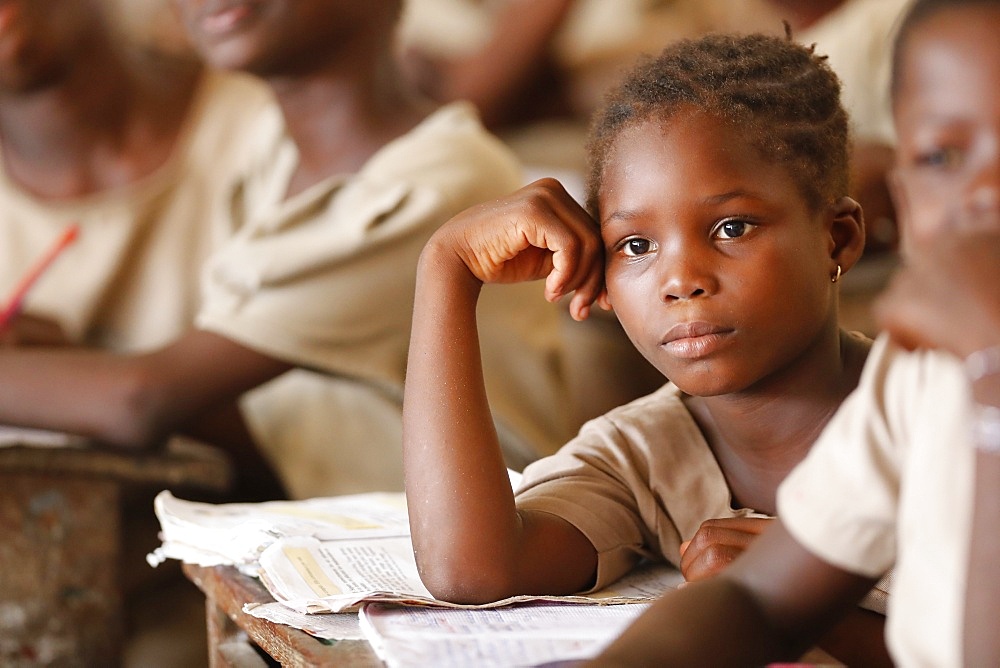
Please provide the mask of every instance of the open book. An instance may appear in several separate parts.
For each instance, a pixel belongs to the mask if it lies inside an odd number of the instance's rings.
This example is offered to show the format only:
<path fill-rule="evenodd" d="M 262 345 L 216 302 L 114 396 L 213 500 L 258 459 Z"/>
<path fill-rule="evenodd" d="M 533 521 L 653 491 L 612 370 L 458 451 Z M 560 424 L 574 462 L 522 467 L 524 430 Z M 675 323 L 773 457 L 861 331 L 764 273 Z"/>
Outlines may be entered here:
<path fill-rule="evenodd" d="M 463 606 L 434 599 L 420 581 L 411 544 L 404 496 L 400 494 L 364 494 L 286 502 L 270 502 L 254 504 L 212 504 L 183 501 L 164 491 L 157 496 L 154 507 L 161 524 L 163 545 L 147 558 L 153 565 L 169 557 L 202 565 L 235 565 L 248 574 L 257 575 L 277 601 L 300 613 L 318 613 L 357 610 L 362 603 L 381 602 L 452 608 L 495 608 L 517 602 L 546 600 L 564 603 L 612 604 L 647 602 L 684 580 L 670 565 L 651 565 L 638 569 L 604 591 L 578 596 L 520 596 L 480 606 Z"/>
<path fill-rule="evenodd" d="M 588 659 L 598 654 L 647 608 L 649 604 L 606 606 L 588 606 L 557 603 L 525 603 L 492 610 L 465 610 L 390 606 L 376 603 L 364 605 L 361 614 L 361 626 L 376 654 L 391 668 L 419 668 L 425 666 L 440 668 L 535 666 L 542 664 Z"/>

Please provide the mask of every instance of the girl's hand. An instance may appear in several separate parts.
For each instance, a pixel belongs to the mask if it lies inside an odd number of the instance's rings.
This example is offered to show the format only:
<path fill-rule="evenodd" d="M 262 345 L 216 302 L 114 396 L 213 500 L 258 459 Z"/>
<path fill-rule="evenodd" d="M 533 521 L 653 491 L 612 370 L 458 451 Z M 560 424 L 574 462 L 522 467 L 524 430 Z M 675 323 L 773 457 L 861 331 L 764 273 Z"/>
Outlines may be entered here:
<path fill-rule="evenodd" d="M 528 185 L 504 198 L 471 208 L 448 221 L 436 234 L 431 243 L 448 248 L 461 260 L 475 278 L 482 283 L 510 283 L 545 279 L 545 298 L 554 301 L 574 291 L 569 313 L 578 321 L 586 318 L 595 300 L 605 309 L 609 308 L 604 291 L 603 274 L 604 264 L 603 245 L 597 224 L 555 179 L 545 178 Z"/>
<path fill-rule="evenodd" d="M 1000 344 L 1000 225 L 948 227 L 930 243 L 915 248 L 884 294 L 878 300 L 875 310 L 879 325 L 905 348 L 944 348 L 962 359 L 975 351 Z"/>
<path fill-rule="evenodd" d="M 70 344 L 59 323 L 52 319 L 26 314 L 19 314 L 0 331 L 0 347 L 33 346 L 64 346 Z"/>
<path fill-rule="evenodd" d="M 757 517 L 711 519 L 703 522 L 692 539 L 681 544 L 681 561 L 680 568 L 686 580 L 690 582 L 706 579 L 719 573 L 742 553 L 758 535 L 764 531 L 773 519 Z"/>

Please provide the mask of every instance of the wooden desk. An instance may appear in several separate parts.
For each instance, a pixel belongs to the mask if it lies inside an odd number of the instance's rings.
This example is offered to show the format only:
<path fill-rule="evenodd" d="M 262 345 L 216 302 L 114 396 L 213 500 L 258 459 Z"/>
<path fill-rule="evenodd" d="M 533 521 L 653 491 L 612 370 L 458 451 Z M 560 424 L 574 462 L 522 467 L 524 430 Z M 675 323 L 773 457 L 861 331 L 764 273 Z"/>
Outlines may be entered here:
<path fill-rule="evenodd" d="M 263 666 L 267 663 L 252 650 L 251 642 L 284 666 L 326 666 L 379 667 L 383 665 L 365 640 L 323 641 L 292 627 L 256 618 L 243 612 L 244 604 L 254 602 L 273 602 L 273 598 L 258 581 L 242 574 L 236 568 L 225 566 L 206 568 L 184 563 L 183 572 L 206 594 L 206 615 L 209 643 L 209 663 L 212 668 Z"/>
<path fill-rule="evenodd" d="M 227 460 L 203 446 L 152 454 L 133 454 L 82 447 L 54 448 L 13 446 L 0 448 L 0 665 L 117 665 L 120 661 L 124 622 L 120 576 L 122 492 L 130 485 L 223 491 L 230 485 L 231 470 Z"/>

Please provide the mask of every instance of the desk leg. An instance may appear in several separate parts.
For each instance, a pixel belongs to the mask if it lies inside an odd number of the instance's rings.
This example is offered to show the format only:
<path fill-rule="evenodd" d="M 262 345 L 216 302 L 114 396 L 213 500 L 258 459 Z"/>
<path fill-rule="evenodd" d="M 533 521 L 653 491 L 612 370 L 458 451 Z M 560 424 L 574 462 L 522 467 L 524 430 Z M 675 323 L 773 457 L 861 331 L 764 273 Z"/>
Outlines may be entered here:
<path fill-rule="evenodd" d="M 206 612 L 209 660 L 209 668 L 267 668 L 268 664 L 255 650 L 247 635 L 215 602 L 211 597 L 206 597 Z"/>
<path fill-rule="evenodd" d="M 19 473 L 0 475 L 0 665 L 117 665 L 120 661 L 122 634 L 122 601 L 118 585 L 120 513 L 118 483 L 105 480 Z"/>

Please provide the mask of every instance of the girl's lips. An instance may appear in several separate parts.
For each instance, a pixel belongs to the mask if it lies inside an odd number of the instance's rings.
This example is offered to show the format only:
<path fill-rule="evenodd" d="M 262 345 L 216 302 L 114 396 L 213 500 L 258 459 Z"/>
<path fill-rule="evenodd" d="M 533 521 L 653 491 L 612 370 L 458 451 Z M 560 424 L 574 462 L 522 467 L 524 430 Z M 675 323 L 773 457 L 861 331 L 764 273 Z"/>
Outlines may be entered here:
<path fill-rule="evenodd" d="M 206 35 L 219 36 L 230 32 L 237 28 L 252 15 L 253 10 L 249 3 L 226 3 L 221 6 L 214 8 L 202 15 L 200 22 L 201 29 Z"/>
<path fill-rule="evenodd" d="M 669 353 L 676 357 L 688 359 L 695 359 L 706 356 L 715 352 L 725 345 L 733 330 L 703 322 L 691 322 L 676 325 L 669 330 L 662 340 L 661 346 Z"/>
<path fill-rule="evenodd" d="M 710 334 L 694 337 L 679 338 L 663 344 L 663 348 L 675 357 L 687 359 L 695 359 L 707 356 L 722 348 L 725 344 L 731 332 Z"/>

